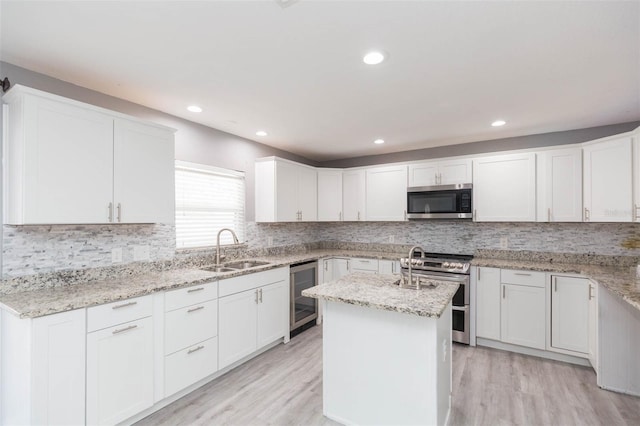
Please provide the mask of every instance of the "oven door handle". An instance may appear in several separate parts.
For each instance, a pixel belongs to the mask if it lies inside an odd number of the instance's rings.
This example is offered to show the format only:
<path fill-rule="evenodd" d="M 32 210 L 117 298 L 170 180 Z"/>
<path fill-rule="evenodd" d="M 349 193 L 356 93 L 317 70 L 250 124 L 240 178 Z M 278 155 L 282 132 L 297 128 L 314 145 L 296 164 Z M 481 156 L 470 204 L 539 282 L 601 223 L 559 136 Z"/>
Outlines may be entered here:
<path fill-rule="evenodd" d="M 459 311 L 463 311 L 468 312 L 469 310 L 469 305 L 461 306 L 453 306 L 452 304 L 452 310 Z"/>

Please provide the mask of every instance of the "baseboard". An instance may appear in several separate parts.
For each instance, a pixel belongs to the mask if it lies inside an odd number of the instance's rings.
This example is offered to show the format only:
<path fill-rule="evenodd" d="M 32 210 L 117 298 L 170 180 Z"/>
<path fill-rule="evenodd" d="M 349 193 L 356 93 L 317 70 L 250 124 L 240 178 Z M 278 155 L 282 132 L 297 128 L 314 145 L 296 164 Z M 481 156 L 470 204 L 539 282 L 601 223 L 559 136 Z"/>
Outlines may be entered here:
<path fill-rule="evenodd" d="M 476 342 L 477 346 L 483 346 L 501 350 L 513 352 L 531 356 L 569 363 L 582 366 L 592 367 L 588 359 L 549 351 L 515 345 L 488 339 L 477 337 Z"/>

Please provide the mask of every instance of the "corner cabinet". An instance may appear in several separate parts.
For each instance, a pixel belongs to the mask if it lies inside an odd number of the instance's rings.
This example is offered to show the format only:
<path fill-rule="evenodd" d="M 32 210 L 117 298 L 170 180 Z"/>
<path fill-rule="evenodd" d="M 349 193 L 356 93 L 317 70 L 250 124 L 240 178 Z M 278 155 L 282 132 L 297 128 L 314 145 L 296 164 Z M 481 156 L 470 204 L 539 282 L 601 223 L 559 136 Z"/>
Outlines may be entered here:
<path fill-rule="evenodd" d="M 5 144 L 5 189 L 7 193 L 6 222 L 10 224 L 92 224 L 115 223 L 171 223 L 175 221 L 174 194 L 174 130 L 128 117 L 118 113 L 25 87 L 16 84 L 2 99 L 8 104 L 8 140 Z"/>
<path fill-rule="evenodd" d="M 401 165 L 399 166 L 390 166 L 370 168 L 366 169 L 366 219 L 369 221 L 406 221 L 407 165 Z"/>
<path fill-rule="evenodd" d="M 317 221 L 317 173 L 315 168 L 275 157 L 268 157 L 257 160 L 255 164 L 255 210 L 256 222 L 282 222 Z"/>
<path fill-rule="evenodd" d="M 521 153 L 482 158 L 473 161 L 473 187 L 474 221 L 515 222 L 536 221 L 536 162 L 535 153 Z"/>
<path fill-rule="evenodd" d="M 317 197 L 318 201 L 317 206 L 317 221 L 342 221 L 343 215 L 343 174 L 341 169 L 317 169 Z"/>
<path fill-rule="evenodd" d="M 366 214 L 366 181 L 365 170 L 360 169 L 356 170 L 344 170 L 342 176 L 343 186 L 342 190 L 343 202 L 343 221 L 361 221 L 365 220 Z"/>

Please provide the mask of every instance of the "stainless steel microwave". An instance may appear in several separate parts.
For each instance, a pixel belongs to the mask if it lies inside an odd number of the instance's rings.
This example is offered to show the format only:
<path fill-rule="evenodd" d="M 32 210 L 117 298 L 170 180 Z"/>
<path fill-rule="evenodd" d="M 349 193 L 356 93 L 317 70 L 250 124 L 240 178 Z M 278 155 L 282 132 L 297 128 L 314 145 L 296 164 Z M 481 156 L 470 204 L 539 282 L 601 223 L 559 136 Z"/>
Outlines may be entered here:
<path fill-rule="evenodd" d="M 473 215 L 472 204 L 472 184 L 456 184 L 452 185 L 446 185 L 415 187 L 407 187 L 407 219 L 472 219 Z"/>

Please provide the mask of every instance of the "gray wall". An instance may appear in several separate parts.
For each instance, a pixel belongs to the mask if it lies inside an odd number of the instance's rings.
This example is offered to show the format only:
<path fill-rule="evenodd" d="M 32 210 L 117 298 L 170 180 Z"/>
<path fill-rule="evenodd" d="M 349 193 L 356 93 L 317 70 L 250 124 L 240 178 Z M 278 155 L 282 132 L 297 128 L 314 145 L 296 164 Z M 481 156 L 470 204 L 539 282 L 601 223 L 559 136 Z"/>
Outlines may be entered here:
<path fill-rule="evenodd" d="M 268 156 L 277 156 L 312 165 L 317 165 L 317 163 L 305 158 L 246 139 L 127 101 L 85 88 L 4 62 L 0 62 L 0 78 L 8 77 L 13 85 L 19 84 L 112 110 L 172 127 L 176 129 L 176 159 L 242 171 L 246 172 L 246 191 L 247 195 L 245 215 L 249 221 L 254 219 L 254 162 L 256 158 Z"/>
<path fill-rule="evenodd" d="M 364 166 L 388 163 L 411 161 L 422 159 L 430 159 L 464 155 L 470 155 L 512 150 L 545 147 L 586 142 L 600 138 L 630 131 L 640 126 L 640 121 L 624 123 L 590 128 L 525 136 L 483 141 L 408 151 L 386 154 L 367 156 L 322 162 L 318 166 L 325 167 L 334 167 L 339 168 Z"/>

